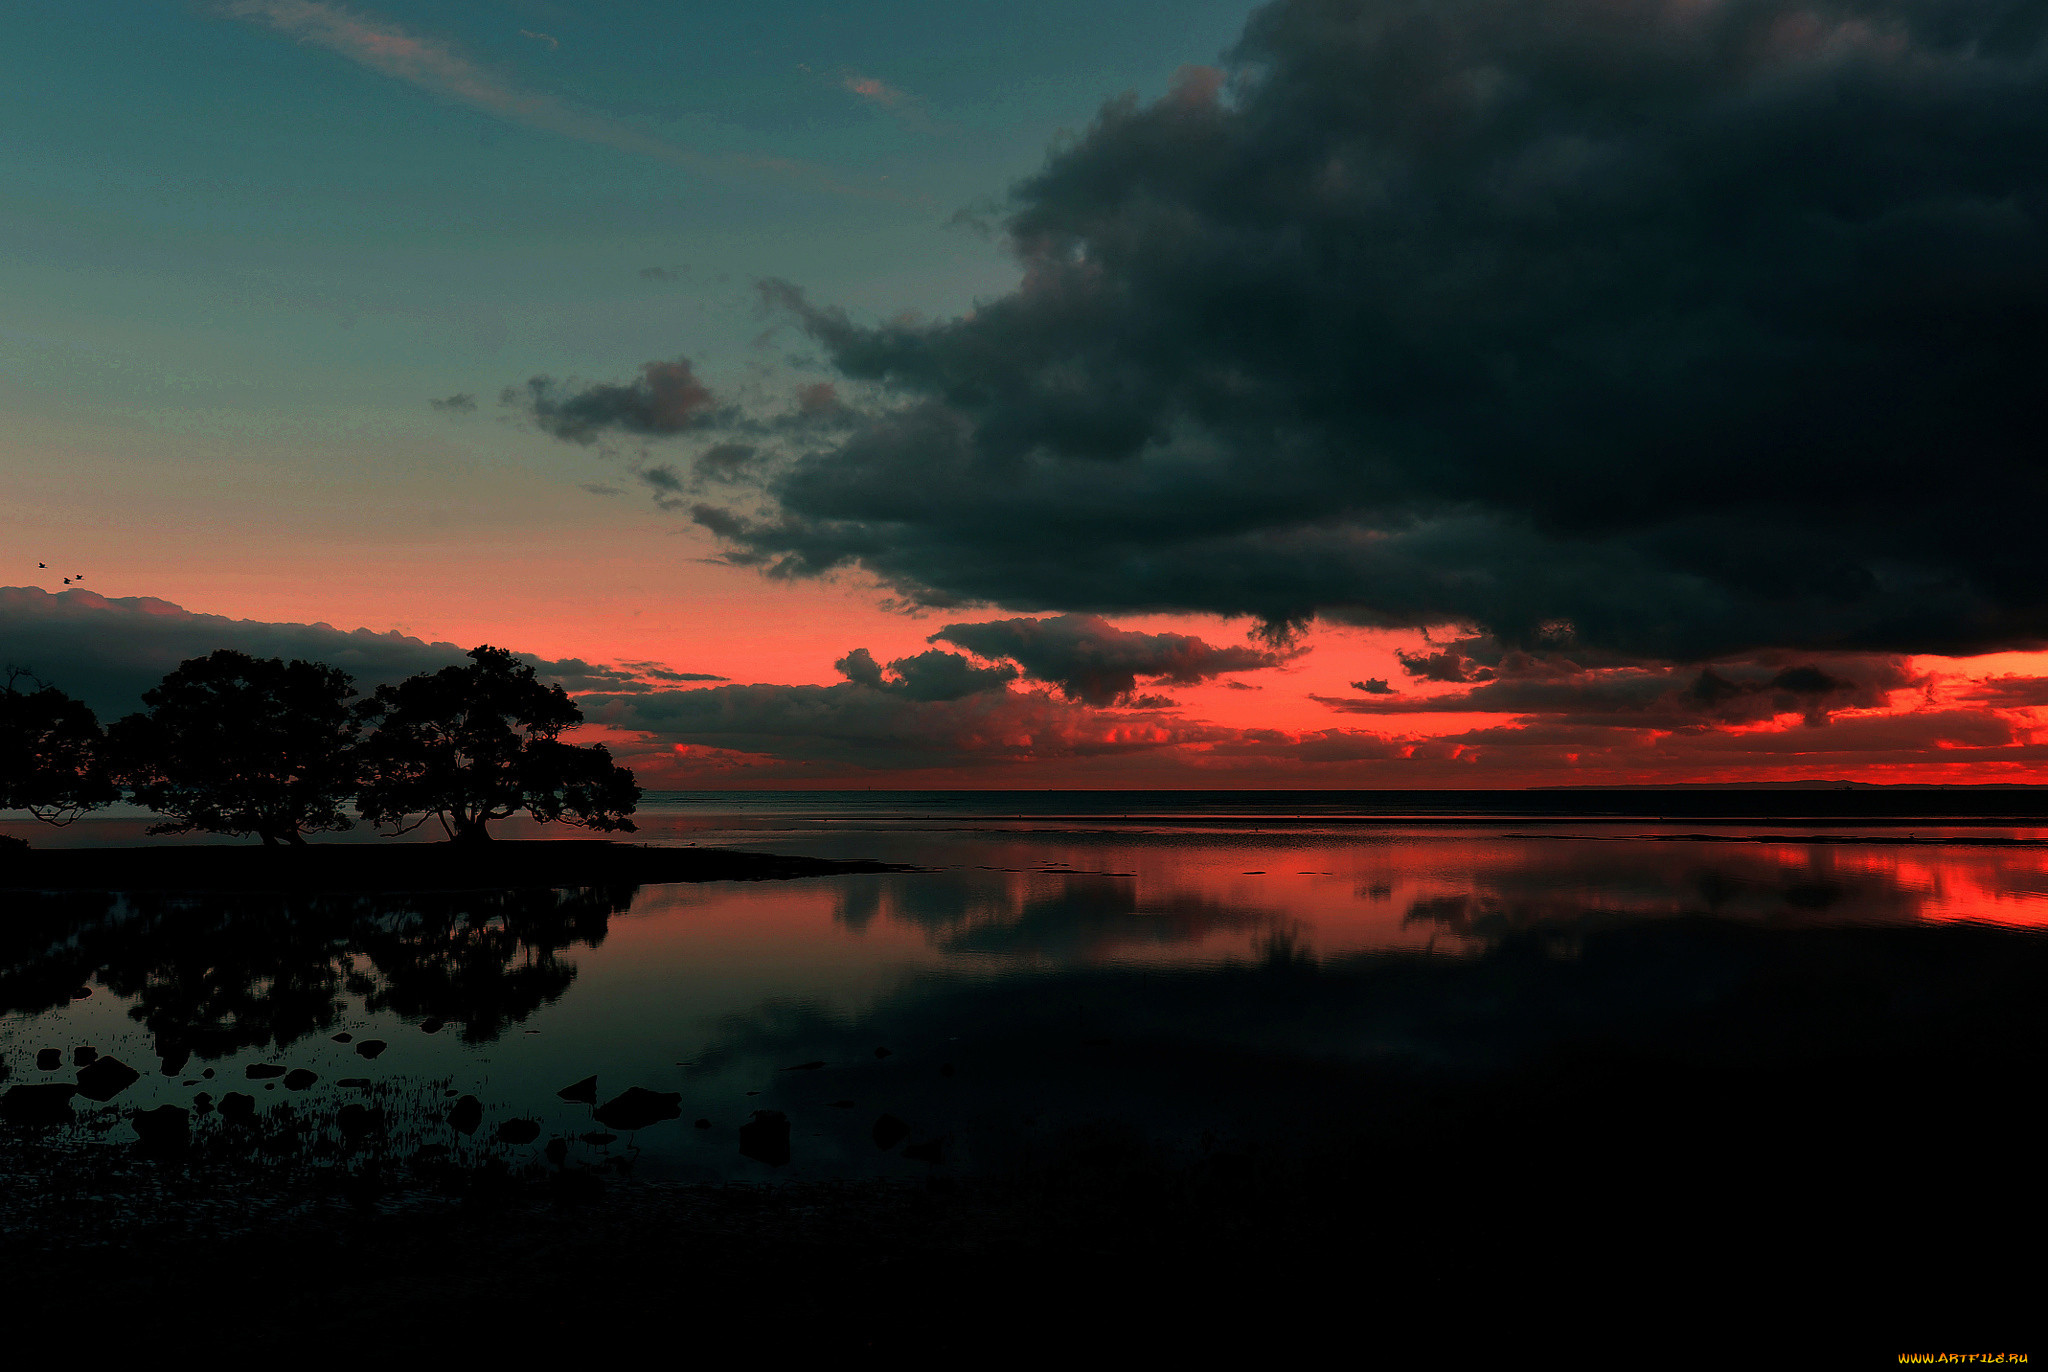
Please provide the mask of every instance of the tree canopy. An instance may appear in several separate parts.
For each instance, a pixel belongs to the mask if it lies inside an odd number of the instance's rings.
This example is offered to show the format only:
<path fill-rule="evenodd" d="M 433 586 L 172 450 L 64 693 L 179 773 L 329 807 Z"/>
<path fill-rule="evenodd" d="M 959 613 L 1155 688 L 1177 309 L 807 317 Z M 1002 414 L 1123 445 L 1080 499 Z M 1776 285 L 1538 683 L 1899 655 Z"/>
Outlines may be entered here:
<path fill-rule="evenodd" d="M 19 670 L 9 672 L 4 691 L 0 691 L 0 809 L 22 809 L 48 824 L 62 825 L 119 797 L 107 773 L 103 756 L 104 735 L 90 707 L 55 688 L 36 682 L 39 689 L 24 692 L 17 683 L 28 674 Z"/>
<path fill-rule="evenodd" d="M 533 669 L 506 650 L 485 645 L 470 651 L 470 665 L 448 667 L 381 687 L 358 708 L 362 718 L 378 725 L 365 745 L 358 809 L 370 822 L 397 826 L 399 833 L 437 818 L 451 838 L 465 842 L 487 839 L 489 823 L 525 810 L 538 820 L 567 822 L 600 831 L 630 831 L 640 792 L 630 771 L 613 763 L 603 745 L 576 746 L 560 742 L 560 732 L 583 721 L 581 711 L 560 687 L 539 683 Z"/>
<path fill-rule="evenodd" d="M 171 818 L 150 833 L 203 832 L 258 835 L 266 844 L 302 843 L 305 831 L 346 830 L 353 822 L 341 807 L 355 787 L 360 720 L 349 703 L 356 694 L 350 677 L 339 669 L 300 660 L 258 659 L 230 649 L 185 661 L 142 697 L 148 710 L 119 720 L 108 735 L 118 774 L 137 802 Z"/>

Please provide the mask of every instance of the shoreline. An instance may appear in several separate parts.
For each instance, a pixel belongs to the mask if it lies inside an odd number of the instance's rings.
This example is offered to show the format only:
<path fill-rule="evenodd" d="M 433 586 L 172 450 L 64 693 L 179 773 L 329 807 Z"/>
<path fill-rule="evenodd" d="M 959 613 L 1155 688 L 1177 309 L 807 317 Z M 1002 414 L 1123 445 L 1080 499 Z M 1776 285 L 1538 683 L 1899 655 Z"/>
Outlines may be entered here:
<path fill-rule="evenodd" d="M 916 867 L 866 860 L 837 860 L 712 848 L 660 848 L 602 840 L 497 840 L 463 849 L 446 843 L 373 844 L 311 844 L 293 849 L 236 845 L 0 850 L 0 890 L 137 890 L 347 892 L 490 889 L 777 880 L 819 876 L 917 871 Z"/>

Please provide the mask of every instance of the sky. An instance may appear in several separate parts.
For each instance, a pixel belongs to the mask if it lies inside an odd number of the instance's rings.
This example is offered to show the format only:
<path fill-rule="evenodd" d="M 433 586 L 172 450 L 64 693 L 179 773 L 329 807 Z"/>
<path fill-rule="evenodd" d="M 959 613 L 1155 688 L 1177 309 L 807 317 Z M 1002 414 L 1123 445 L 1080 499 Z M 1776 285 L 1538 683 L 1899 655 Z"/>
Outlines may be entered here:
<path fill-rule="evenodd" d="M 1846 779 L 1873 782 L 2033 782 L 2048 744 L 2048 565 L 2035 381 L 2047 350 L 2048 4 L 1951 0 L 1274 0 L 1042 0 L 1026 5 L 248 0 L 130 1 L 12 13 L 0 93 L 0 655 L 116 717 L 178 659 L 226 646 L 345 665 L 366 689 L 492 643 L 518 650 L 582 700 L 590 728 L 652 786 L 1451 787 Z"/>

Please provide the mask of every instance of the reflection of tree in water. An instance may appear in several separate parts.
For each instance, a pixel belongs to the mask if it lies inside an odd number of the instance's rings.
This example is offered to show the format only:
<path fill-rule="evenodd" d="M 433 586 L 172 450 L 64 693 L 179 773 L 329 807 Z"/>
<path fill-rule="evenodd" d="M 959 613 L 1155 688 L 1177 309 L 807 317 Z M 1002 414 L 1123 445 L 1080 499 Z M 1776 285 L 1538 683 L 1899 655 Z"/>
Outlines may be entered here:
<path fill-rule="evenodd" d="M 116 901 L 112 893 L 83 891 L 75 892 L 8 892 L 0 903 L 0 1014 L 42 1012 L 71 1002 L 74 990 L 91 977 L 96 965 L 88 945 L 95 931 L 114 917 Z"/>
<path fill-rule="evenodd" d="M 974 879 L 957 875 L 847 881 L 835 917 L 858 932 L 882 912 L 920 929 L 933 946 L 948 952 L 1086 958 L 1128 947 L 1196 943 L 1216 932 L 1264 929 L 1279 920 L 1273 912 L 1220 902 L 1190 890 L 1172 890 L 1162 898 L 1143 898 L 1134 876 L 1074 872 L 1048 880 Z"/>
<path fill-rule="evenodd" d="M 465 1042 L 486 1042 L 566 991 L 578 969 L 559 955 L 574 944 L 596 946 L 606 935 L 610 916 L 629 907 L 635 887 L 316 896 L 245 893 L 172 894 L 14 893 L 0 939 L 0 1012 L 40 1011 L 67 1003 L 77 985 L 96 974 L 109 989 L 133 1000 L 128 1013 L 148 1028 L 168 1072 L 178 1071 L 191 1054 L 214 1059 L 248 1048 L 283 1045 L 331 1028 L 351 995 L 410 1019 L 436 1018 L 460 1024 Z"/>
<path fill-rule="evenodd" d="M 148 892 L 128 895 L 131 917 L 111 931 L 99 972 L 106 987 L 133 1000 L 128 1013 L 148 1028 L 168 1071 L 177 1071 L 191 1054 L 211 1059 L 267 1044 L 285 1044 L 330 1027 L 345 1006 L 341 996 L 350 933 L 364 915 L 362 897 L 211 893 L 202 896 Z"/>
<path fill-rule="evenodd" d="M 438 1018 L 461 1024 L 465 1043 L 488 1042 L 565 992 L 577 973 L 576 966 L 557 955 L 574 944 L 596 947 L 606 937 L 610 915 L 627 910 L 637 887 L 437 893 L 406 898 L 402 911 L 380 919 L 359 944 L 381 974 L 382 984 L 369 993 L 366 1003 L 370 1010 L 390 1010 L 407 1019 Z"/>

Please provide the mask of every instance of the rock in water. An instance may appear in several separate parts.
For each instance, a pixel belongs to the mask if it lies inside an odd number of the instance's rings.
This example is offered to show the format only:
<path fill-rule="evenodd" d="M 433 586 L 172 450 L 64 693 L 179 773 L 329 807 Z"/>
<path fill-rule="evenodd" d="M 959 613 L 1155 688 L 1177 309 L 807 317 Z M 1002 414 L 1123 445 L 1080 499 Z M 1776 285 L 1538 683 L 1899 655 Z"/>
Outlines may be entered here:
<path fill-rule="evenodd" d="M 891 1114 L 885 1114 L 876 1119 L 871 1135 L 876 1147 L 886 1151 L 894 1148 L 909 1136 L 910 1128 L 906 1122 Z"/>
<path fill-rule="evenodd" d="M 593 1075 L 560 1089 L 557 1094 L 560 1099 L 571 1102 L 592 1105 L 596 1104 L 597 1077 Z"/>
<path fill-rule="evenodd" d="M 463 1095 L 448 1114 L 448 1122 L 456 1131 L 465 1135 L 473 1135 L 482 1123 L 482 1103 L 472 1095 Z"/>
<path fill-rule="evenodd" d="M 150 1110 L 136 1112 L 130 1120 L 138 1135 L 140 1152 L 155 1155 L 166 1155 L 182 1152 L 189 1143 L 191 1111 L 174 1105 L 166 1104 Z"/>
<path fill-rule="evenodd" d="M 77 1086 L 79 1093 L 94 1101 L 105 1102 L 124 1091 L 139 1079 L 140 1073 L 114 1058 L 101 1056 L 77 1072 Z"/>
<path fill-rule="evenodd" d="M 255 1099 L 246 1093 L 236 1092 L 228 1092 L 219 1102 L 218 1109 L 224 1121 L 231 1123 L 244 1123 L 252 1120 L 255 1113 Z"/>
<path fill-rule="evenodd" d="M 568 1152 L 568 1145 L 565 1139 L 558 1137 L 550 1140 L 544 1151 L 544 1155 L 549 1163 L 558 1168 L 564 1166 Z"/>
<path fill-rule="evenodd" d="M 376 1059 L 388 1046 L 385 1041 L 376 1039 L 367 1039 L 359 1042 L 355 1045 L 355 1050 L 362 1056 L 368 1059 Z"/>
<path fill-rule="evenodd" d="M 288 1090 L 299 1091 L 307 1089 L 318 1080 L 317 1074 L 308 1069 L 300 1068 L 290 1071 L 283 1079 L 283 1084 Z"/>
<path fill-rule="evenodd" d="M 638 1087 L 632 1087 L 594 1111 L 595 1120 L 609 1128 L 629 1132 L 660 1122 L 680 1118 L 680 1093 L 657 1092 Z"/>
<path fill-rule="evenodd" d="M 93 1062 L 99 1056 L 96 1047 L 85 1045 L 73 1048 L 73 1066 L 78 1067 L 84 1067 Z"/>
<path fill-rule="evenodd" d="M 284 1076 L 288 1069 L 278 1064 L 257 1063 L 247 1065 L 245 1069 L 245 1078 L 249 1080 L 263 1080 Z"/>
<path fill-rule="evenodd" d="M 204 1115 L 210 1113 L 214 1110 L 214 1101 L 209 1093 L 202 1091 L 195 1094 L 192 1107 L 193 1111 L 196 1115 Z"/>
<path fill-rule="evenodd" d="M 76 1092 L 75 1086 L 64 1083 L 13 1086 L 0 1095 L 0 1119 L 19 1125 L 56 1125 L 70 1122 L 74 1117 L 71 1099 Z"/>
<path fill-rule="evenodd" d="M 36 1067 L 42 1071 L 51 1071 L 58 1070 L 62 1064 L 62 1055 L 59 1049 L 44 1049 L 39 1051 L 36 1057 Z"/>
<path fill-rule="evenodd" d="M 790 1160 L 790 1123 L 781 1111 L 761 1110 L 755 1112 L 751 1120 L 739 1128 L 739 1151 L 743 1156 L 774 1166 L 785 1166 Z"/>
<path fill-rule="evenodd" d="M 353 1041 L 353 1034 L 344 1031 L 335 1034 L 331 1036 L 331 1041 L 341 1044 L 347 1044 Z"/>
<path fill-rule="evenodd" d="M 503 1122 L 496 1131 L 496 1138 L 500 1142 L 512 1145 L 522 1145 L 531 1143 L 539 1137 L 540 1125 L 537 1121 L 526 1119 L 515 1119 Z"/>
<path fill-rule="evenodd" d="M 431 1034 L 438 1033 L 445 1025 L 445 1021 L 439 1018 L 428 1018 L 420 1023 L 419 1027 L 424 1033 Z"/>

